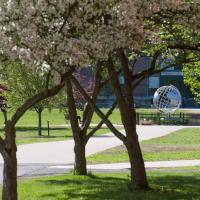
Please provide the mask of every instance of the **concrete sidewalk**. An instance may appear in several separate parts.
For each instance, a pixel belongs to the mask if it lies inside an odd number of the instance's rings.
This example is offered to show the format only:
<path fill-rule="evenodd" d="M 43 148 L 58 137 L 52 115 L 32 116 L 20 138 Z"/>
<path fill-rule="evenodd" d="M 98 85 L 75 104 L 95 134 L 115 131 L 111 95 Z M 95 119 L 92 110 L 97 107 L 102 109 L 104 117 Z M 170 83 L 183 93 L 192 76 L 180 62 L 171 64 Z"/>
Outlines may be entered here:
<path fill-rule="evenodd" d="M 72 163 L 74 163 L 74 154 L 73 150 L 74 144 L 73 140 L 66 140 L 68 141 L 39 143 L 23 145 L 18 146 L 17 158 L 18 160 L 18 177 L 30 177 L 46 175 L 52 175 L 65 173 L 70 172 L 73 167 Z M 123 144 L 121 141 L 111 134 L 105 134 L 100 136 L 91 138 L 88 143 L 86 149 L 86 156 Z M 142 140 L 159 137 L 166 135 L 172 132 L 187 127 L 181 126 L 137 126 L 137 130 L 139 138 L 139 140 Z M 88 169 L 95 172 L 117 172 L 128 171 L 130 167 L 128 163 L 116 163 L 112 164 L 87 165 Z M 200 166 L 200 160 L 194 161 L 172 161 L 150 162 L 145 163 L 146 167 L 171 167 L 190 166 Z M 0 184 L 3 179 L 3 161 L 0 156 Z"/>
<path fill-rule="evenodd" d="M 198 166 L 200 166 L 200 160 L 174 160 L 170 161 L 159 161 L 149 162 L 145 162 L 145 168 L 160 168 L 181 167 Z M 97 169 L 106 170 L 118 170 L 129 169 L 130 167 L 130 163 L 113 163 L 111 164 L 101 164 L 91 165 L 87 165 L 87 169 L 90 170 L 99 170 Z M 48 168 L 55 169 L 73 169 L 74 166 L 72 165 L 65 165 L 67 166 L 61 165 L 54 165 L 56 166 L 51 166 Z"/>
<path fill-rule="evenodd" d="M 18 164 L 26 164 L 35 163 L 42 164 L 40 163 L 51 164 L 69 164 L 74 163 L 74 150 L 73 152 L 74 144 L 74 140 L 68 140 L 66 141 L 52 142 L 38 143 L 23 145 L 19 145 L 17 153 Z M 100 136 L 94 137 L 90 139 L 86 147 L 86 156 L 108 149 L 122 144 L 122 142 L 112 134 L 105 134 Z M 143 140 L 153 138 L 160 137 L 168 134 L 174 131 L 184 128 L 183 126 L 137 126 L 137 133 L 138 131 L 139 140 Z M 2 159 L 0 159 L 0 163 L 4 163 Z"/>

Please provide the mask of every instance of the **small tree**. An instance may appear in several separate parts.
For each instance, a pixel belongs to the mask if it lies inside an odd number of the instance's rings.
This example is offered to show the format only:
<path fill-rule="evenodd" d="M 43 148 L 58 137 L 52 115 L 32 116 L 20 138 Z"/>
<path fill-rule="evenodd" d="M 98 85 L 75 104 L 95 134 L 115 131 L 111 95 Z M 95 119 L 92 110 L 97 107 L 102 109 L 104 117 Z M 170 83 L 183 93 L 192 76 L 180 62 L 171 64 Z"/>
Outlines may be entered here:
<path fill-rule="evenodd" d="M 42 1 L 35 2 L 31 2 L 27 0 L 17 1 L 10 1 L 4 0 L 0 2 L 0 43 L 1 53 L 9 58 L 17 62 L 19 58 L 22 63 L 33 72 L 42 71 L 42 73 L 45 67 L 47 69 L 45 86 L 41 92 L 34 95 L 34 94 L 21 105 L 17 107 L 15 112 L 7 122 L 5 126 L 5 138 L 0 138 L 0 151 L 4 160 L 4 174 L 2 196 L 4 200 L 17 200 L 17 165 L 16 152 L 17 150 L 15 140 L 15 126 L 18 121 L 28 109 L 42 100 L 55 95 L 62 89 L 65 83 L 65 80 L 74 69 L 74 65 L 70 65 L 73 53 L 65 50 L 68 45 L 72 50 L 72 40 L 71 42 L 67 40 L 68 36 L 60 35 L 61 32 L 66 33 L 66 30 L 62 30 L 63 25 L 66 24 L 66 20 L 63 19 L 63 15 L 67 15 L 66 11 L 75 5 L 74 3 L 70 4 L 66 2 L 66 10 L 63 10 L 63 5 L 58 5 L 60 9 L 61 13 L 57 13 L 57 11 L 53 9 L 54 6 L 50 4 L 51 9 L 47 9 L 46 5 L 50 3 Z M 51 87 L 50 85 L 52 73 L 55 81 L 55 86 Z M 52 20 L 52 16 L 56 13 L 54 20 Z M 74 58 L 77 57 L 74 53 Z M 17 82 L 17 77 L 14 78 Z"/>
<path fill-rule="evenodd" d="M 94 88 L 94 75 L 90 77 L 87 76 L 89 75 L 85 75 L 81 74 L 81 70 L 78 70 L 78 71 L 74 73 L 74 75 L 76 78 L 80 83 L 85 90 L 88 95 L 91 96 L 92 96 Z M 85 105 L 87 102 L 83 96 L 80 92 L 81 91 L 77 90 L 74 86 L 73 89 L 74 98 L 76 103 L 77 108 L 81 109 L 79 110 L 84 110 Z M 91 70 L 93 69 L 91 68 L 90 68 Z"/>
<path fill-rule="evenodd" d="M 193 95 L 194 95 L 197 102 L 200 103 L 200 62 L 195 62 L 197 63 L 193 63 L 191 67 L 191 65 L 185 65 L 183 69 L 184 81 L 184 83 L 188 86 L 189 86 L 190 89 Z"/>
<path fill-rule="evenodd" d="M 85 149 L 87 144 L 89 140 L 102 125 L 104 123 L 102 119 L 98 125 L 91 130 L 89 128 L 94 112 L 94 108 L 89 105 L 86 100 L 84 96 L 75 86 L 69 78 L 66 82 L 67 100 L 69 114 L 69 118 L 71 123 L 72 130 L 75 143 L 74 151 L 75 153 L 75 164 L 74 169 L 75 173 L 82 175 L 86 175 L 87 173 Z M 83 76 L 77 71 L 75 75 L 78 80 L 79 84 L 84 88 L 86 93 L 92 100 L 96 105 L 97 98 L 103 86 L 109 81 L 102 77 L 102 63 L 98 63 L 95 70 L 93 79 L 91 76 L 90 78 Z M 116 102 L 114 102 L 113 105 L 106 114 L 107 119 L 112 113 L 116 105 Z M 80 116 L 78 116 L 77 107 L 79 110 L 81 106 L 82 112 L 81 120 L 79 120 Z"/>
<path fill-rule="evenodd" d="M 195 22 L 191 25 L 198 27 L 199 11 L 199 6 L 192 1 L 180 0 L 164 0 L 160 1 L 154 0 L 148 0 L 142 1 L 138 0 L 108 1 L 47 1 L 43 0 L 39 1 L 34 1 L 22 0 L 18 1 L 2 0 L 0 3 L 1 7 L 0 18 L 0 45 L 4 51 L 11 56 L 19 58 L 23 61 L 25 65 L 34 71 L 47 65 L 50 73 L 57 74 L 63 78 L 67 75 L 71 78 L 65 80 L 67 85 L 71 85 L 71 80 L 82 92 L 92 108 L 103 118 L 105 123 L 109 126 L 118 138 L 122 140 L 126 147 L 129 155 L 131 167 L 131 188 L 148 189 L 148 183 L 144 166 L 144 163 L 139 144 L 136 129 L 136 120 L 133 97 L 133 88 L 138 84 L 146 77 L 153 74 L 161 71 L 165 69 L 158 70 L 156 63 L 161 51 L 166 54 L 169 49 L 185 48 L 188 45 L 176 44 L 176 40 L 166 43 L 159 34 L 163 27 L 173 24 L 178 23 L 190 26 L 189 20 L 194 19 Z M 107 70 L 118 102 L 122 120 L 125 130 L 125 135 L 116 130 L 105 116 L 95 105 L 91 99 L 76 80 L 71 74 L 72 70 L 81 66 L 87 66 L 94 62 L 102 61 Z M 134 75 L 130 70 L 129 56 L 130 52 L 137 58 L 144 49 L 150 51 L 146 44 L 154 47 L 151 53 L 153 57 L 151 67 Z M 14 117 L 15 120 L 9 125 L 5 135 L 12 136 L 12 141 L 11 146 L 14 159 L 16 155 L 15 143 L 13 131 L 15 126 L 16 118 Z M 123 73 L 125 81 L 125 93 L 120 89 L 116 68 L 120 64 Z M 12 192 L 12 186 L 9 191 L 5 186 L 4 191 L 8 191 L 16 196 L 16 191 Z M 16 158 L 11 167 L 16 165 Z M 7 173 L 5 177 L 9 177 L 9 173 Z M 185 21 L 181 19 L 190 19 Z M 8 197 L 10 193 L 6 193 Z"/>
<path fill-rule="evenodd" d="M 4 85 L 0 84 L 0 109 L 2 112 L 4 116 L 4 123 L 8 122 L 7 121 L 7 98 L 6 100 L 5 95 L 6 97 L 5 92 L 9 91 L 7 87 Z"/>
<path fill-rule="evenodd" d="M 85 22 L 93 25 L 89 43 L 92 41 L 97 43 L 100 49 L 99 54 L 95 56 L 104 60 L 104 65 L 107 69 L 112 86 L 116 96 L 122 120 L 125 130 L 125 135 L 114 128 L 112 124 L 107 120 L 102 112 L 96 107 L 94 103 L 81 86 L 74 76 L 70 76 L 71 80 L 81 92 L 86 99 L 117 137 L 122 140 L 127 149 L 130 161 L 131 169 L 131 189 L 148 189 L 148 183 L 145 170 L 144 163 L 138 139 L 136 128 L 136 115 L 134 107 L 133 91 L 145 78 L 162 71 L 173 66 L 179 66 L 184 63 L 191 62 L 195 62 L 195 60 L 189 58 L 187 53 L 183 54 L 186 50 L 199 50 L 199 44 L 192 45 L 186 40 L 181 42 L 176 40 L 174 33 L 170 28 L 175 26 L 185 27 L 189 27 L 187 20 L 191 19 L 192 12 L 195 16 L 195 22 L 197 22 L 199 15 L 197 14 L 195 6 L 184 1 L 154 1 L 150 2 L 144 1 L 124 1 L 114 2 L 110 3 L 100 2 L 96 4 L 91 3 L 92 9 L 87 12 L 93 12 L 92 18 Z M 132 57 L 136 60 L 143 52 L 152 56 L 152 62 L 148 69 L 137 72 L 132 71 L 132 64 L 128 57 Z M 170 56 L 171 54 L 175 61 L 163 68 L 158 65 L 158 61 L 161 56 Z M 125 82 L 124 89 L 121 88 L 116 70 L 119 65 L 122 71 Z M 180 19 L 184 18 L 186 21 Z"/>
<path fill-rule="evenodd" d="M 5 61 L 2 64 L 2 70 L 4 74 L 4 81 L 6 81 L 9 88 L 11 92 L 7 93 L 7 103 L 8 107 L 12 110 L 14 110 L 20 106 L 25 100 L 40 92 L 45 88 L 46 84 L 46 78 L 48 71 L 48 69 L 42 69 L 44 70 L 39 69 L 38 71 L 34 73 L 29 69 L 18 61 L 17 62 Z M 38 116 L 38 136 L 42 136 L 42 113 L 45 108 L 51 109 L 57 103 L 59 103 L 59 96 L 48 99 L 46 99 L 34 105 L 33 106 L 33 107 L 36 112 Z M 51 82 L 48 84 L 51 86 L 53 85 L 53 81 L 51 78 Z"/>

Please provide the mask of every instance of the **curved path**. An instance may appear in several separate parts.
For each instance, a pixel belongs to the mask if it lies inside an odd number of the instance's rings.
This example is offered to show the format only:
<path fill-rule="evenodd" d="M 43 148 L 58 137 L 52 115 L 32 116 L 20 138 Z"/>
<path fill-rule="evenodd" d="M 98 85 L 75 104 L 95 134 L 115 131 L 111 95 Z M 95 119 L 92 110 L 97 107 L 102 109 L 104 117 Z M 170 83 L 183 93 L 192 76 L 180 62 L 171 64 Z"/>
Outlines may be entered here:
<path fill-rule="evenodd" d="M 68 140 L 66 141 L 52 142 L 38 143 L 23 145 L 19 145 L 17 154 L 18 164 L 18 176 L 21 177 L 37 175 L 50 174 L 63 173 L 63 170 L 59 169 L 59 165 L 68 165 L 74 163 L 74 155 L 73 148 L 74 144 L 73 140 Z M 108 133 L 103 135 L 91 138 L 88 143 L 86 149 L 86 154 L 87 156 L 122 144 L 122 142 L 112 134 Z M 166 135 L 172 132 L 186 127 L 182 126 L 137 126 L 137 133 L 138 131 L 139 140 L 142 140 L 159 137 Z M 2 166 L 3 162 L 2 158 L 0 158 L 0 182 L 2 179 Z"/>
<path fill-rule="evenodd" d="M 51 164 L 56 163 L 69 164 L 74 162 L 74 151 L 73 153 L 74 141 L 72 140 L 67 140 L 65 141 L 52 142 L 36 143 L 23 145 L 19 145 L 17 153 L 18 164 L 31 164 L 29 163 Z M 88 143 L 86 147 L 86 156 L 96 153 L 122 144 L 122 142 L 112 134 L 108 133 L 103 135 L 91 138 Z M 160 137 L 182 128 L 184 126 L 137 126 L 137 130 L 139 138 L 139 140 L 143 140 L 153 138 Z M 1 158 L 0 163 L 3 162 Z"/>

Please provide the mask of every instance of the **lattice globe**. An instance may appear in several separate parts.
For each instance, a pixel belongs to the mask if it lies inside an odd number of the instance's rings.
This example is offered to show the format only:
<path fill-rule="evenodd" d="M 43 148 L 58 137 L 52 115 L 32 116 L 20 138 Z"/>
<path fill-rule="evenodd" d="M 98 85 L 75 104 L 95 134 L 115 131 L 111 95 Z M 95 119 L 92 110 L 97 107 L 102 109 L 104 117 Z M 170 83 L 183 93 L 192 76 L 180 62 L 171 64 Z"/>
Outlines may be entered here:
<path fill-rule="evenodd" d="M 157 90 L 154 95 L 153 99 L 153 103 L 156 108 L 161 112 L 168 114 L 175 112 L 181 105 L 181 101 L 182 101 L 181 95 L 179 91 L 175 86 L 171 85 L 167 86 L 163 86 L 157 89 Z"/>

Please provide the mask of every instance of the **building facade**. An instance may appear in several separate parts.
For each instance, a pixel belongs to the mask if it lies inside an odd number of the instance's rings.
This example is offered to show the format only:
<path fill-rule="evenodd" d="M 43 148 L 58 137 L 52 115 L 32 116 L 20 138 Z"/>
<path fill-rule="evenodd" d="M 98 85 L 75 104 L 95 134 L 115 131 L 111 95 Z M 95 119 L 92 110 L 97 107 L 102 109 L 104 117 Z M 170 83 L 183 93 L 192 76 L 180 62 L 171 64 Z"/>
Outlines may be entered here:
<path fill-rule="evenodd" d="M 153 96 L 155 92 L 159 87 L 167 85 L 173 85 L 178 88 L 181 94 L 182 98 L 182 107 L 185 108 L 199 108 L 200 106 L 194 99 L 194 97 L 187 86 L 186 87 L 183 81 L 183 75 L 180 67 L 178 68 L 172 67 L 158 74 L 153 75 L 143 80 L 134 91 L 134 97 L 135 105 L 136 107 L 151 108 L 153 105 Z M 101 93 L 97 102 L 99 107 L 110 107 L 115 98 L 114 94 L 112 90 L 112 87 L 108 84 Z M 133 68 L 133 73 L 137 73 L 146 69 L 150 67 L 152 58 L 150 57 L 144 56 L 146 57 L 140 57 L 134 65 Z M 124 79 L 123 81 L 123 76 L 119 76 L 119 80 L 122 87 L 123 87 Z M 165 66 L 160 58 L 159 64 L 161 67 L 165 67 Z"/>
<path fill-rule="evenodd" d="M 180 67 L 176 68 L 172 67 L 158 74 L 155 74 L 143 80 L 138 87 L 134 89 L 134 101 L 136 107 L 151 108 L 153 105 L 153 96 L 155 92 L 159 87 L 169 85 L 173 85 L 178 88 L 181 94 L 182 98 L 182 108 L 200 108 L 200 106 L 195 100 L 188 87 L 184 85 L 183 79 L 183 75 Z M 115 99 L 114 93 L 110 84 L 108 83 L 103 89 L 100 94 L 98 98 L 97 103 L 98 107 L 104 107 L 106 108 L 111 107 Z M 137 73 L 144 70 L 149 68 L 151 64 L 152 58 L 145 56 L 141 56 L 133 66 L 133 73 Z M 81 77 L 86 77 L 81 81 L 83 82 L 82 86 L 86 89 L 88 86 L 87 80 L 94 80 L 94 75 L 92 71 L 92 67 L 88 67 L 90 68 L 85 68 L 79 71 Z M 119 75 L 119 81 L 123 89 L 124 80 L 122 75 Z M 160 60 L 157 64 L 161 67 L 165 67 L 165 65 L 160 58 Z M 79 81 L 81 80 L 79 77 Z"/>
<path fill-rule="evenodd" d="M 135 89 L 134 93 L 135 103 L 136 107 L 152 107 L 152 104 L 153 96 L 155 92 L 159 87 L 167 85 L 173 85 L 178 88 L 181 94 L 182 98 L 182 107 L 185 108 L 199 108 L 200 106 L 194 99 L 194 97 L 190 91 L 190 89 L 184 84 L 182 70 L 181 72 L 181 67 L 177 68 L 176 67 L 172 67 L 160 73 L 147 78 Z M 142 57 L 140 58 L 139 58 L 135 65 L 135 69 L 137 72 L 146 69 L 150 66 L 151 61 L 151 57 Z M 161 60 L 159 64 L 161 67 L 165 67 Z"/>

